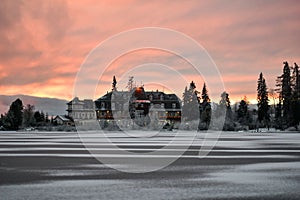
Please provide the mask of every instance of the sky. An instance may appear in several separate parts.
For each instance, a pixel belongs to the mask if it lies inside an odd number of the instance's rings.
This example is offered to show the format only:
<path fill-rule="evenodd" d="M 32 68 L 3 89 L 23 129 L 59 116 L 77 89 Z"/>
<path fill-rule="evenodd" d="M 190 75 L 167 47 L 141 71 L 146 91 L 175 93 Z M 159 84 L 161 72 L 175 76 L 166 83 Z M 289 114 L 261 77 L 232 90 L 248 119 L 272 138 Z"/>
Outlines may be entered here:
<path fill-rule="evenodd" d="M 136 1 L 132 0 L 112 1 L 97 1 L 31 0 L 24 1 L 16 0 L 2 0 L 0 4 L 0 93 L 4 95 L 23 94 L 44 97 L 52 97 L 70 100 L 74 95 L 74 86 L 78 72 L 82 69 L 82 65 L 89 60 L 91 51 L 116 34 L 129 30 L 147 27 L 157 27 L 173 30 L 188 36 L 194 40 L 205 49 L 215 64 L 220 73 L 226 90 L 229 94 L 232 101 L 240 101 L 245 95 L 252 103 L 256 98 L 256 91 L 258 75 L 263 71 L 268 88 L 275 88 L 275 78 L 282 73 L 283 61 L 288 61 L 291 66 L 295 62 L 300 63 L 300 1 L 255 0 L 251 1 L 234 0 L 230 1 L 188 1 L 168 1 L 164 0 L 156 1 Z M 98 78 L 98 84 L 94 93 L 94 98 L 111 90 L 112 75 L 116 75 L 119 90 L 125 89 L 128 76 L 134 76 L 137 85 L 145 85 L 146 89 L 151 90 L 157 89 L 176 93 L 180 98 L 185 87 L 192 80 L 196 83 L 197 89 L 201 91 L 204 80 L 208 80 L 212 83 L 215 77 L 202 77 L 193 71 L 190 63 L 174 54 L 156 49 L 143 49 L 136 51 L 131 51 L 112 60 L 109 66 L 96 66 L 105 70 Z M 209 84 L 208 89 L 215 102 L 219 96 L 215 91 L 214 84 Z M 101 58 L 109 58 L 111 51 L 101 52 Z M 182 75 L 185 81 L 180 82 L 176 79 Z M 90 80 L 91 88 L 95 87 L 94 82 Z M 86 86 L 88 87 L 89 79 L 87 74 Z M 90 97 L 84 94 L 81 98 Z M 175 39 L 173 45 L 178 45 Z M 91 76 L 95 76 L 91 70 Z"/>

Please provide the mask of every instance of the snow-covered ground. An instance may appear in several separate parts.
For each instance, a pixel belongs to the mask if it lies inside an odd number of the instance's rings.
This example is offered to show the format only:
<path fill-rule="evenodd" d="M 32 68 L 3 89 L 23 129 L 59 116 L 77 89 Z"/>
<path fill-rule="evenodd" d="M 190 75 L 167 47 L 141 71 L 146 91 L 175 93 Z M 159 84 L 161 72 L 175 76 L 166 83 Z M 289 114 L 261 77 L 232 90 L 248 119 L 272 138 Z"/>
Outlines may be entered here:
<path fill-rule="evenodd" d="M 203 132 L 181 131 L 177 132 L 131 131 L 130 133 L 118 132 L 87 132 L 83 133 L 55 132 L 0 132 L 0 187 L 1 199 L 168 199 L 253 198 L 262 197 L 266 199 L 287 199 L 300 197 L 299 187 L 300 173 L 300 133 L 288 132 L 264 132 L 260 133 L 242 132 Z M 121 172 L 116 169 L 124 169 L 130 160 L 143 159 L 145 166 L 153 161 L 165 160 L 171 158 L 175 160 L 172 164 L 157 171 L 137 174 Z M 115 169 L 110 168 L 102 163 L 102 158 L 111 158 Z"/>

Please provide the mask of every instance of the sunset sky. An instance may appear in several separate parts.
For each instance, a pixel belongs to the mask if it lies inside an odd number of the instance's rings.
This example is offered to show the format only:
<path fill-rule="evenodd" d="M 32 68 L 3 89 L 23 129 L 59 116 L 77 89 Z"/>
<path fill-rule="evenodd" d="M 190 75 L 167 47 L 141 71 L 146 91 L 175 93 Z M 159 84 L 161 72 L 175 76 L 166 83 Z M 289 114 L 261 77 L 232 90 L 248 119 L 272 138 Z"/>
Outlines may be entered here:
<path fill-rule="evenodd" d="M 300 63 L 300 1 L 278 1 L 274 0 L 232 1 L 143 1 L 97 1 L 66 1 L 30 0 L 26 1 L 12 0 L 5 0 L 0 2 L 0 94 L 7 95 L 20 94 L 67 99 L 73 98 L 73 86 L 77 73 L 91 50 L 108 38 L 121 32 L 136 28 L 151 27 L 157 27 L 166 28 L 178 31 L 192 38 L 205 48 L 218 68 L 223 78 L 225 87 L 233 101 L 238 101 L 246 95 L 250 101 L 256 98 L 256 88 L 258 76 L 260 72 L 264 73 L 269 88 L 275 88 L 275 77 L 281 74 L 284 60 L 288 61 L 291 66 L 295 62 Z M 172 68 L 181 67 L 187 80 L 196 82 L 197 89 L 201 90 L 204 81 L 192 71 L 188 70 L 188 63 L 181 59 L 167 52 L 147 49 L 140 51 L 132 52 L 113 61 L 101 79 L 101 85 L 97 89 L 96 96 L 111 90 L 112 76 L 117 73 L 118 89 L 125 89 L 126 82 L 129 75 L 134 75 L 137 84 L 144 84 L 151 89 L 167 90 L 168 86 L 177 84 L 175 75 L 165 76 L 168 72 L 163 72 L 164 76 L 160 78 L 159 66 L 148 66 L 148 71 L 143 70 L 139 72 L 130 71 L 129 66 L 133 67 L 149 63 L 161 63 Z M 180 85 L 171 90 L 181 97 L 185 85 Z M 214 85 L 208 85 L 210 93 L 214 96 L 220 96 L 213 93 Z M 163 83 L 159 81 L 163 78 L 167 80 Z"/>

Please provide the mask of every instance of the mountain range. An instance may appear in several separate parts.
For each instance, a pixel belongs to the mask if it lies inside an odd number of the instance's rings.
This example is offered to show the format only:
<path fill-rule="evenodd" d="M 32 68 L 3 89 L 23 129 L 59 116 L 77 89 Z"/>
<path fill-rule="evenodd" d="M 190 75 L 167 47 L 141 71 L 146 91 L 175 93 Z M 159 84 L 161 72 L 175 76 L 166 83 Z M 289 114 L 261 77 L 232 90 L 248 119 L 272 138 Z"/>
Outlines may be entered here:
<path fill-rule="evenodd" d="M 17 99 L 18 98 L 22 100 L 24 107 L 28 104 L 34 105 L 35 106 L 35 110 L 43 111 L 44 113 L 48 113 L 49 116 L 62 115 L 66 114 L 67 105 L 65 104 L 69 101 L 62 99 L 43 97 L 38 97 L 26 95 L 18 94 L 20 95 L 13 95 L 9 96 L 5 95 L 0 95 L 0 113 L 3 114 L 7 112 L 11 103 Z"/>

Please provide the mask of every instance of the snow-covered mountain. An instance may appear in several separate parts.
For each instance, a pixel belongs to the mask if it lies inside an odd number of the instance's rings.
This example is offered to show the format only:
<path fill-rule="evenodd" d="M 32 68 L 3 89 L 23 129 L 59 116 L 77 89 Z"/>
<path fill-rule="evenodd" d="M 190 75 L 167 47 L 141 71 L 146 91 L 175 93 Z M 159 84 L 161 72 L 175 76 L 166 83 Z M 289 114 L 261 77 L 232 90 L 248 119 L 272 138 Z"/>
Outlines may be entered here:
<path fill-rule="evenodd" d="M 62 115 L 66 113 L 66 111 L 65 111 L 67 107 L 66 105 L 67 101 L 62 99 L 51 98 L 43 97 L 39 97 L 24 95 L 11 95 L 13 96 L 0 95 L 0 113 L 3 114 L 8 111 L 9 107 L 13 101 L 14 101 L 18 98 L 22 100 L 24 106 L 28 104 L 34 105 L 35 106 L 35 110 L 43 111 L 44 113 L 48 113 L 49 116 L 54 115 Z"/>

